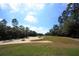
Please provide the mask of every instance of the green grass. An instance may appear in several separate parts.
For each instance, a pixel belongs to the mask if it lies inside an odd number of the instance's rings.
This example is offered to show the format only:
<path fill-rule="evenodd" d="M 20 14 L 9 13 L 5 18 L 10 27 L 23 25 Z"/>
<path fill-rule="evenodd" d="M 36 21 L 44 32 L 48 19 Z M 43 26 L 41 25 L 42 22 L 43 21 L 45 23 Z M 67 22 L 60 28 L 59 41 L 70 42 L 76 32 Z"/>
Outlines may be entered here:
<path fill-rule="evenodd" d="M 66 44 L 70 43 L 68 44 L 74 43 L 79 44 L 79 41 L 72 40 L 70 40 L 75 38 L 72 38 L 66 37 L 54 36 L 45 36 L 44 39 L 47 40 L 53 41 L 56 42 L 68 43 Z"/>
<path fill-rule="evenodd" d="M 57 56 L 55 55 L 60 56 L 79 56 L 79 42 L 78 41 L 74 41 L 69 38 L 64 37 L 52 36 L 44 36 L 46 37 L 42 40 L 49 40 L 53 42 L 51 43 L 42 43 L 44 44 L 41 43 L 37 44 L 39 43 L 35 43 L 23 44 L 17 44 L 5 45 L 1 45 L 0 48 L 0 55 L 3 56 Z"/>

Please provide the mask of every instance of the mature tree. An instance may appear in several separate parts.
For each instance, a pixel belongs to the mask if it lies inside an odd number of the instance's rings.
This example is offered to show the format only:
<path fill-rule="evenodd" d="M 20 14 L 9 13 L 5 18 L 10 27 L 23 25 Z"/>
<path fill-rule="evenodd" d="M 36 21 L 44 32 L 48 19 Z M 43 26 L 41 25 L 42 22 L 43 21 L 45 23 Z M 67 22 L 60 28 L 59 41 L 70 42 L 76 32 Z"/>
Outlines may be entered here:
<path fill-rule="evenodd" d="M 26 31 L 24 27 L 24 26 L 21 25 L 19 26 L 20 34 L 19 36 L 22 38 L 26 36 Z"/>
<path fill-rule="evenodd" d="M 18 38 L 18 34 L 19 36 L 18 32 L 19 34 L 18 28 L 19 30 L 18 25 L 18 21 L 15 17 L 13 20 L 12 18 L 12 23 L 13 27 L 12 30 L 12 34 L 13 38 Z"/>
<path fill-rule="evenodd" d="M 13 36 L 12 29 L 10 26 L 6 26 L 6 30 L 5 33 L 6 39 L 12 39 L 13 38 L 12 34 Z"/>
<path fill-rule="evenodd" d="M 17 19 L 12 19 L 12 23 L 13 27 L 5 25 L 7 24 L 7 22 L 4 18 L 1 22 L 0 20 L 0 40 L 1 40 L 14 39 L 27 37 L 31 35 L 32 36 L 36 36 L 38 34 L 34 31 L 29 30 L 29 28 L 27 26 L 26 28 L 23 26 L 22 25 L 18 26 L 18 22 Z"/>
<path fill-rule="evenodd" d="M 58 25 L 54 25 L 53 28 L 50 29 L 48 34 L 51 35 L 58 35 L 59 33 L 59 26 Z"/>
<path fill-rule="evenodd" d="M 63 25 L 61 24 L 65 21 L 63 21 L 63 17 L 61 16 L 60 15 L 58 19 L 59 25 Z"/>
<path fill-rule="evenodd" d="M 54 35 L 60 35 L 74 37 L 79 37 L 79 3 L 69 3 L 67 6 L 66 10 L 63 11 L 61 15 L 60 15 L 58 19 L 59 25 L 60 26 L 54 25 L 53 28 L 49 31 L 51 32 L 48 32 L 53 34 L 54 32 Z"/>
<path fill-rule="evenodd" d="M 30 36 L 29 35 L 29 31 L 30 31 L 28 27 L 26 27 L 26 37 Z"/>
<path fill-rule="evenodd" d="M 0 21 L 2 24 L 6 26 L 7 22 L 4 18 L 2 21 Z"/>
<path fill-rule="evenodd" d="M 14 18 L 13 20 L 12 18 L 12 24 L 15 28 L 18 24 L 18 20 Z"/>
<path fill-rule="evenodd" d="M 29 32 L 29 36 L 37 36 L 37 33 L 34 31 L 30 30 Z"/>
<path fill-rule="evenodd" d="M 0 20 L 0 37 L 1 39 L 5 39 L 6 37 L 6 33 L 5 35 L 6 30 L 6 26 L 7 22 L 4 18 L 1 22 Z"/>

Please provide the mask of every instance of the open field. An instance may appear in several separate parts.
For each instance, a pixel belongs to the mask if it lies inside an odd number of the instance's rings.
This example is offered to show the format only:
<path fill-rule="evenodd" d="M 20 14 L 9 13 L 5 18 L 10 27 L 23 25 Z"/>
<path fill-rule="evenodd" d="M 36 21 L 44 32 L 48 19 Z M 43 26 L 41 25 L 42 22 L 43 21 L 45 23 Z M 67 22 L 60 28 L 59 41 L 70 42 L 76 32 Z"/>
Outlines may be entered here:
<path fill-rule="evenodd" d="M 71 40 L 74 38 L 61 37 L 55 36 L 46 36 L 40 41 L 48 41 L 46 40 L 51 41 L 53 42 L 51 43 L 27 43 L 15 44 L 4 45 L 0 45 L 0 55 L 4 56 L 8 55 L 6 56 L 11 56 L 9 55 L 14 56 L 18 56 L 16 55 L 21 56 L 53 56 L 54 55 L 61 56 L 65 55 L 70 56 L 79 56 L 79 41 L 75 40 Z M 36 41 L 37 42 L 38 40 L 34 40 L 34 42 Z"/>

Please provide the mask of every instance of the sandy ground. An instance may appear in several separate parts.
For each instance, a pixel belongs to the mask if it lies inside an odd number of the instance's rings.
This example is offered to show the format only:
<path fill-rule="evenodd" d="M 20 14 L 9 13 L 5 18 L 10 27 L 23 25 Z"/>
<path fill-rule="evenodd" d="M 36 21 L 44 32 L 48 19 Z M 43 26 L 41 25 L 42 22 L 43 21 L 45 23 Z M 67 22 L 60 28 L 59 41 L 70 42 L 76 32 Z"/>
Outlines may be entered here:
<path fill-rule="evenodd" d="M 12 39 L 12 40 L 0 41 L 0 45 L 6 45 L 6 44 L 19 44 L 19 43 L 52 43 L 51 41 L 44 41 L 42 40 L 43 39 L 43 37 L 41 37 L 39 38 L 39 37 L 29 37 L 29 38 L 23 38 L 23 39 Z M 42 41 L 41 40 L 42 40 Z"/>
<path fill-rule="evenodd" d="M 70 40 L 79 41 L 79 39 L 72 39 Z"/>
<path fill-rule="evenodd" d="M 76 41 L 79 41 L 79 38 L 68 38 L 68 39 Z"/>

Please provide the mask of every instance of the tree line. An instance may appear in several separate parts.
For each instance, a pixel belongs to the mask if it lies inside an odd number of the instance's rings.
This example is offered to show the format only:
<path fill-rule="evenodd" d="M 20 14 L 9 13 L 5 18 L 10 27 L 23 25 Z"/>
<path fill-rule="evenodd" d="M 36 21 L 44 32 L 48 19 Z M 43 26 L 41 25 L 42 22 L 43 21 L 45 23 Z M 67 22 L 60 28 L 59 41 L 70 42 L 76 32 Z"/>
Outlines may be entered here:
<path fill-rule="evenodd" d="M 58 20 L 59 24 L 56 24 L 53 26 L 54 27 L 50 29 L 48 33 L 45 34 L 48 35 L 54 35 L 63 36 L 72 37 L 79 38 L 79 3 L 69 3 L 67 6 L 67 7 L 58 18 Z"/>
<path fill-rule="evenodd" d="M 27 27 L 25 27 L 22 25 L 18 26 L 18 21 L 15 17 L 13 20 L 12 18 L 12 26 L 7 26 L 7 22 L 6 19 L 1 20 L 0 23 L 0 40 L 8 40 L 13 39 L 22 38 L 26 37 L 31 36 L 44 35 L 40 33 L 38 33 L 36 32 L 31 30 Z"/>

